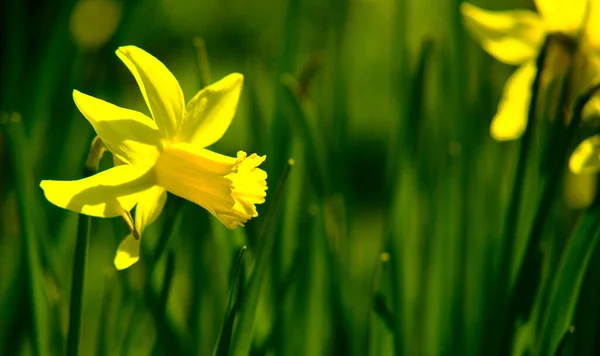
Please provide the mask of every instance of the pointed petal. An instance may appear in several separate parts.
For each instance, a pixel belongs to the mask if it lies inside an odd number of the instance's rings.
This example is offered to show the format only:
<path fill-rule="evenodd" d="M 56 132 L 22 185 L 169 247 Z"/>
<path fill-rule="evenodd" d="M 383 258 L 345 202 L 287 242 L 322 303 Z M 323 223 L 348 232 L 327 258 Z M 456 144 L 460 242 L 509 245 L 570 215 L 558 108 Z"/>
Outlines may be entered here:
<path fill-rule="evenodd" d="M 491 136 L 498 141 L 514 140 L 518 138 L 524 133 L 527 123 L 527 117 L 531 94 L 531 86 L 535 76 L 536 71 L 535 64 L 530 62 L 517 69 L 508 79 L 503 91 L 503 95 L 496 114 L 492 121 L 490 129 Z"/>
<path fill-rule="evenodd" d="M 537 8 L 540 13 L 546 28 L 548 32 L 561 32 L 570 35 L 576 35 L 583 23 L 587 7 L 588 0 L 534 0 Z"/>
<path fill-rule="evenodd" d="M 114 259 L 114 264 L 117 270 L 123 270 L 130 267 L 134 264 L 139 260 L 140 252 L 140 245 L 141 239 L 137 239 L 132 235 L 134 234 L 130 234 L 119 244 L 116 255 Z"/>
<path fill-rule="evenodd" d="M 585 140 L 575 149 L 570 158 L 569 165 L 570 170 L 575 174 L 596 173 L 600 168 L 600 135 L 596 135 Z"/>
<path fill-rule="evenodd" d="M 243 75 L 236 73 L 229 75 L 221 80 L 203 89 L 189 102 L 186 108 L 187 113 L 182 128 L 181 133 L 183 141 L 191 143 L 200 147 L 206 147 L 218 141 L 224 134 L 228 128 L 235 114 L 237 107 L 243 84 Z"/>
<path fill-rule="evenodd" d="M 464 24 L 469 33 L 477 40 L 488 53 L 500 61 L 512 65 L 519 65 L 535 57 L 543 41 L 544 31 L 539 15 L 531 11 L 525 10 L 517 10 L 502 12 L 487 11 L 467 3 L 462 3 L 461 8 Z"/>
<path fill-rule="evenodd" d="M 139 200 L 136 207 L 135 218 L 135 226 L 140 238 L 136 239 L 133 234 L 129 234 L 119 245 L 114 261 L 115 266 L 118 270 L 122 270 L 128 268 L 139 260 L 140 254 L 140 245 L 143 232 L 147 226 L 154 222 L 161 213 L 167 198 L 166 190 L 159 186 L 153 186 L 139 195 Z"/>
<path fill-rule="evenodd" d="M 150 167 L 145 167 L 130 165 L 123 165 L 106 170 L 90 177 L 74 181 L 57 181 L 45 180 L 40 183 L 46 197 L 50 202 L 59 207 L 83 214 L 98 217 L 113 217 L 120 216 L 123 212 L 131 210 L 139 200 L 139 193 L 154 185 L 154 177 Z"/>
<path fill-rule="evenodd" d="M 159 129 L 164 132 L 166 137 L 173 138 L 177 136 L 185 111 L 185 105 L 183 93 L 177 80 L 164 64 L 147 52 L 135 46 L 125 46 L 118 49 L 116 54 L 128 68 L 134 76 L 138 84 L 144 98 Z"/>
<path fill-rule="evenodd" d="M 138 111 L 125 109 L 96 98 L 74 90 L 73 98 L 79 110 L 93 126 L 95 131 L 109 150 L 122 161 L 131 164 L 153 164 L 157 158 L 162 145 L 158 129 L 154 121 Z"/>

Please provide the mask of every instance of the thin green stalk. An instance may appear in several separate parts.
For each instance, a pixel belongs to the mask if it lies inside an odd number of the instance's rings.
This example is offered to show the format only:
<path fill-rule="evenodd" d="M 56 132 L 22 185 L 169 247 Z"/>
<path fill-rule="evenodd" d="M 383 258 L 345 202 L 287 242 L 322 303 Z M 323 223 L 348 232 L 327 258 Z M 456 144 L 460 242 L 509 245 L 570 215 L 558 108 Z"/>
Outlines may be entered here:
<path fill-rule="evenodd" d="M 44 355 L 52 352 L 49 341 L 48 330 L 50 325 L 48 311 L 48 304 L 40 262 L 40 254 L 38 242 L 41 237 L 36 234 L 35 199 L 34 189 L 36 185 L 33 179 L 32 168 L 25 131 L 22 118 L 18 113 L 9 114 L 0 112 L 0 128 L 5 134 L 9 155 L 14 172 L 20 217 L 20 224 L 23 234 L 23 248 L 25 252 L 25 274 L 28 279 L 29 296 L 31 319 L 30 324 L 34 355 Z"/>
<path fill-rule="evenodd" d="M 231 338 L 233 331 L 235 317 L 238 307 L 238 295 L 243 282 L 243 259 L 247 247 L 243 246 L 238 256 L 231 283 L 227 309 L 224 320 L 213 355 L 218 356 L 228 356 L 231 344 Z"/>
<path fill-rule="evenodd" d="M 511 274 L 514 256 L 513 252 L 516 238 L 525 179 L 525 175 L 529 156 L 533 142 L 533 138 L 536 126 L 536 109 L 539 97 L 541 79 L 547 54 L 548 44 L 546 39 L 536 61 L 536 73 L 531 88 L 531 96 L 528 111 L 526 128 L 521 143 L 511 198 L 509 204 L 503 230 L 498 273 L 498 281 L 496 285 L 496 292 L 491 294 L 489 298 L 496 298 L 502 296 L 500 305 L 488 303 L 488 316 L 485 325 L 496 325 L 498 320 L 505 320 L 498 325 L 504 326 L 499 329 L 499 342 L 505 352 L 500 354 L 506 354 L 512 347 L 512 323 L 515 319 L 505 314 L 509 308 Z M 495 348 L 499 345 L 492 343 L 486 346 Z"/>
<path fill-rule="evenodd" d="M 276 221 L 280 211 L 283 198 L 284 190 L 289 173 L 293 164 L 291 159 L 280 177 L 267 214 L 261 229 L 259 237 L 259 242 L 262 246 L 257 257 L 255 267 L 248 283 L 244 297 L 240 302 L 239 317 L 233 340 L 232 347 L 230 354 L 237 356 L 244 356 L 249 354 L 252 341 L 254 320 L 258 304 L 261 287 L 270 262 L 275 240 Z"/>
<path fill-rule="evenodd" d="M 514 254 L 513 253 L 520 212 L 522 197 L 524 189 L 525 174 L 529 155 L 533 141 L 533 136 L 536 125 L 535 113 L 539 96 L 541 75 L 544 69 L 544 64 L 547 53 L 547 41 L 543 46 L 536 63 L 536 74 L 531 89 L 531 97 L 528 112 L 526 129 L 522 138 L 511 198 L 509 202 L 508 210 L 504 226 L 502 240 L 503 247 L 501 252 L 500 261 L 501 267 L 498 286 L 503 294 L 508 290 Z"/>
<path fill-rule="evenodd" d="M 193 40 L 193 42 L 198 58 L 198 67 L 200 82 L 200 87 L 204 88 L 212 83 L 212 78 L 209 60 L 208 56 L 205 42 L 203 38 L 198 37 Z"/>
<path fill-rule="evenodd" d="M 69 326 L 67 340 L 67 356 L 75 356 L 79 355 L 79 349 L 81 330 L 83 303 L 85 288 L 85 278 L 87 267 L 87 261 L 91 228 L 91 217 L 86 215 L 80 214 L 78 220 L 78 226 L 74 260 L 72 278 L 69 317 Z M 92 143 L 88 159 L 84 168 L 83 178 L 88 177 L 94 174 L 98 171 L 99 162 L 106 149 L 101 140 L 97 136 Z"/>

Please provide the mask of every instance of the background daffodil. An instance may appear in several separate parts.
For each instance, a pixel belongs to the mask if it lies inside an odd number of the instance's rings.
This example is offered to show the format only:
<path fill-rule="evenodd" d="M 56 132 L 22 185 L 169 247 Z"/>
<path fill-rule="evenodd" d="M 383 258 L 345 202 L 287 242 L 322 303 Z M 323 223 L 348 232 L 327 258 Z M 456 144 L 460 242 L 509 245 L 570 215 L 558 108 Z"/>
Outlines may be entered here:
<path fill-rule="evenodd" d="M 254 204 L 263 203 L 266 195 L 266 172 L 257 167 L 267 158 L 239 151 L 236 157 L 229 157 L 205 149 L 222 137 L 233 119 L 243 84 L 243 75 L 232 74 L 198 92 L 186 105 L 179 83 L 169 70 L 155 57 L 135 46 L 118 48 L 117 54 L 134 76 L 154 120 L 139 112 L 122 108 L 75 90 L 73 96 L 76 105 L 117 160 L 124 163 L 92 176 L 77 181 L 42 181 L 40 185 L 49 201 L 57 206 L 83 214 L 99 217 L 114 217 L 123 215 L 137 205 L 134 224 L 140 236 L 145 227 L 158 217 L 165 203 L 168 191 L 202 206 L 229 228 L 233 229 L 258 215 Z M 127 268 L 139 259 L 140 239 L 130 234 L 120 245 L 114 262 L 118 269 Z"/>
<path fill-rule="evenodd" d="M 600 76 L 600 64 L 598 56 L 600 52 L 600 2 L 595 0 L 534 0 L 539 13 L 527 10 L 516 10 L 500 12 L 486 11 L 468 3 L 461 4 L 461 10 L 466 28 L 488 53 L 501 62 L 520 67 L 510 77 L 505 85 L 502 98 L 499 104 L 497 112 L 492 121 L 490 132 L 493 138 L 500 141 L 519 138 L 524 132 L 527 122 L 527 114 L 531 93 L 531 86 L 536 73 L 535 60 L 547 35 L 558 33 L 574 41 L 577 53 L 575 63 L 577 73 L 574 77 L 573 90 L 577 93 L 591 86 Z"/>

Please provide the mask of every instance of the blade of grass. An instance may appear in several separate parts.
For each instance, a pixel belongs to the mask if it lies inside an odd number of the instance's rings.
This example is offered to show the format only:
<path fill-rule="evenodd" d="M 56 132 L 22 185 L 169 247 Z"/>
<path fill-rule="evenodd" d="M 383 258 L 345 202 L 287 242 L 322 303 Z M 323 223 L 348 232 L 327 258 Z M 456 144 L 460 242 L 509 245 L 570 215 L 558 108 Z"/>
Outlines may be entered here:
<path fill-rule="evenodd" d="M 193 44 L 196 49 L 197 57 L 200 82 L 201 89 L 212 83 L 212 79 L 210 66 L 205 42 L 203 38 L 198 37 L 193 40 Z"/>
<path fill-rule="evenodd" d="M 262 283 L 267 271 L 273 248 L 275 236 L 276 222 L 283 200 L 283 195 L 287 179 L 294 161 L 289 160 L 288 163 L 279 180 L 259 236 L 259 241 L 262 245 L 256 260 L 255 266 L 247 286 L 245 295 L 240 304 L 239 320 L 235 329 L 235 335 L 232 345 L 231 354 L 237 356 L 244 356 L 249 354 L 252 341 L 253 331 L 253 324 L 259 299 Z"/>
<path fill-rule="evenodd" d="M 105 291 L 102 299 L 101 312 L 98 327 L 98 335 L 96 343 L 96 355 L 99 356 L 109 355 L 110 353 L 112 342 L 112 338 L 108 336 L 109 334 L 109 323 L 111 312 L 111 306 L 113 298 L 112 278 L 106 278 L 105 283 Z"/>
<path fill-rule="evenodd" d="M 72 278 L 69 317 L 69 326 L 67 340 L 67 356 L 77 356 L 79 352 L 84 292 L 85 290 L 85 278 L 87 267 L 87 262 L 89 243 L 91 228 L 91 217 L 86 215 L 80 214 L 78 218 L 78 226 L 74 260 Z M 83 178 L 88 177 L 98 172 L 99 163 L 106 149 L 102 141 L 97 136 L 92 142 L 88 159 L 84 167 Z"/>
<path fill-rule="evenodd" d="M 557 147 L 554 171 L 550 172 L 543 194 L 537 209 L 528 239 L 523 259 L 518 269 L 514 285 L 510 295 L 509 304 L 509 315 L 511 319 L 508 327 L 511 331 L 520 311 L 524 310 L 523 305 L 523 299 L 531 300 L 537 289 L 537 285 L 532 285 L 530 276 L 533 272 L 535 277 L 539 280 L 542 258 L 539 246 L 548 217 L 556 197 L 559 186 L 568 163 L 569 154 L 573 149 L 575 134 L 582 119 L 584 106 L 600 88 L 600 84 L 593 87 L 577 99 L 573 109 L 573 114 L 562 140 L 558 143 L 554 143 Z"/>
<path fill-rule="evenodd" d="M 25 263 L 26 273 L 28 281 L 31 318 L 31 330 L 33 342 L 33 355 L 47 355 L 51 350 L 49 342 L 48 329 L 50 325 L 48 312 L 49 308 L 40 262 L 40 254 L 38 242 L 40 238 L 35 232 L 36 220 L 34 215 L 36 199 L 33 189 L 38 185 L 34 182 L 27 140 L 21 116 L 17 113 L 10 115 L 0 112 L 0 128 L 5 134 L 9 155 L 14 171 L 16 186 L 21 229 L 23 236 L 23 241 L 26 258 Z"/>
<path fill-rule="evenodd" d="M 176 354 L 180 354 L 172 348 L 178 344 L 171 339 L 172 335 L 169 331 L 169 326 L 166 320 L 167 303 L 173 279 L 175 264 L 174 254 L 172 251 L 168 253 L 165 273 L 163 279 L 162 288 L 157 300 L 154 304 L 153 310 L 155 315 L 155 320 L 160 320 L 158 327 L 157 333 L 159 336 L 151 354 L 157 356 L 163 354 L 168 354 L 170 351 Z"/>
<path fill-rule="evenodd" d="M 514 260 L 514 249 L 525 182 L 526 170 L 529 159 L 529 154 L 533 145 L 535 129 L 537 125 L 536 112 L 540 89 L 540 83 L 546 60 L 549 42 L 545 41 L 536 61 L 536 73 L 531 88 L 531 96 L 527 116 L 527 123 L 525 131 L 521 140 L 519 153 L 512 191 L 504 222 L 502 233 L 498 272 L 496 273 L 498 280 L 495 288 L 495 292 L 490 295 L 490 301 L 487 306 L 488 317 L 484 325 L 494 325 L 499 320 L 504 320 L 497 335 L 500 339 L 485 346 L 486 350 L 490 352 L 500 346 L 503 350 L 499 354 L 508 354 L 512 347 L 514 321 L 515 317 L 506 314 L 511 304 L 510 299 L 511 273 Z M 500 305 L 492 300 L 498 301 L 499 296 L 504 296 L 499 299 Z"/>
<path fill-rule="evenodd" d="M 539 341 L 539 355 L 546 355 L 557 349 L 564 331 L 568 329 L 573 321 L 575 310 L 587 268 L 600 238 L 600 207 L 596 206 L 584 214 L 578 227 L 566 248 L 559 266 L 544 319 Z"/>
<path fill-rule="evenodd" d="M 243 259 L 247 247 L 243 246 L 239 254 L 237 259 L 235 272 L 233 274 L 231 284 L 227 308 L 224 320 L 213 355 L 220 356 L 225 356 L 229 355 L 229 351 L 231 344 L 231 338 L 233 331 L 235 317 L 238 305 L 238 295 L 240 287 L 243 282 L 243 278 L 242 274 L 243 270 Z"/>

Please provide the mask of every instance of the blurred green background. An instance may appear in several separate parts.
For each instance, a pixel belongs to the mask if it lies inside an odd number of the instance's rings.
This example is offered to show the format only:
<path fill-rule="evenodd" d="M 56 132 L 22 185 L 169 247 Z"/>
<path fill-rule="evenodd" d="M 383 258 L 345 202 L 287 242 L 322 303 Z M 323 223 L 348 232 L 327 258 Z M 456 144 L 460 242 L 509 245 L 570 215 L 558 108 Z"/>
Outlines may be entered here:
<path fill-rule="evenodd" d="M 162 61 L 177 76 L 187 100 L 204 86 L 236 71 L 245 75 L 244 89 L 234 124 L 212 150 L 233 156 L 238 150 L 268 155 L 262 167 L 269 173 L 267 201 L 246 228 L 229 231 L 202 208 L 170 195 L 164 214 L 145 232 L 142 259 L 130 269 L 118 272 L 113 265 L 114 252 L 128 230 L 121 219 L 93 219 L 86 274 L 80 355 L 234 354 L 239 355 L 480 355 L 529 354 L 596 355 L 599 351 L 600 256 L 596 244 L 600 214 L 595 203 L 595 176 L 576 177 L 559 170 L 558 188 L 549 191 L 545 135 L 535 140 L 528 160 L 508 264 L 502 254 L 504 231 L 513 191 L 521 141 L 498 143 L 489 138 L 489 126 L 505 81 L 513 69 L 490 58 L 463 30 L 457 0 L 343 0 L 231 1 L 132 0 L 30 1 L 1 2 L 2 55 L 0 110 L 0 355 L 58 355 L 66 352 L 71 280 L 78 216 L 47 203 L 38 184 L 43 179 L 80 179 L 94 131 L 72 102 L 72 89 L 149 114 L 134 79 L 113 52 L 121 45 L 138 45 Z M 530 1 L 474 1 L 487 10 L 535 9 Z M 266 263 L 257 306 L 252 305 L 252 279 L 262 258 Z M 295 160 L 279 201 L 272 199 L 289 157 Z M 238 294 L 233 319 L 226 318 L 231 289 Z M 543 232 L 532 233 L 535 221 L 542 221 Z M 102 160 L 103 169 L 113 164 L 109 153 Z M 243 245 L 247 247 L 241 266 L 237 261 Z M 263 234 L 268 210 L 273 212 Z"/>

